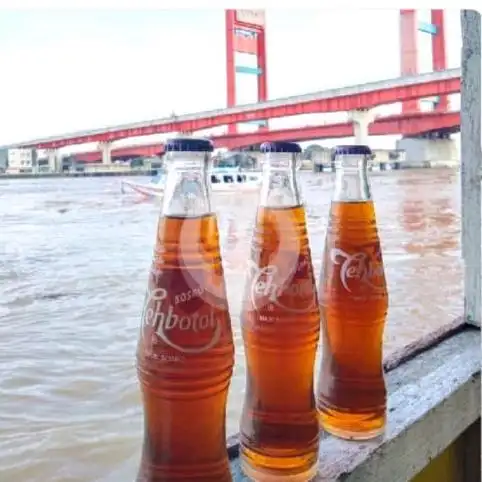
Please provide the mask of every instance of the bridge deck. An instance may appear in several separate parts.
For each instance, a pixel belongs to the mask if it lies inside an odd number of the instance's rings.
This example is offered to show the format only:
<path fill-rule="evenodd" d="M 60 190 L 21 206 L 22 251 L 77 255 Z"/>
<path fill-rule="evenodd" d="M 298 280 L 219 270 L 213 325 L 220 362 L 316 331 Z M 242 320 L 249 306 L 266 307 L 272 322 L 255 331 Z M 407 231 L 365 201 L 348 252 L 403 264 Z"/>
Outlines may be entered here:
<path fill-rule="evenodd" d="M 190 123 L 199 129 L 223 124 L 228 122 L 207 122 L 205 126 L 198 122 L 204 119 L 218 119 L 222 117 L 225 121 L 229 116 L 231 122 L 238 122 L 246 120 L 246 116 L 268 109 L 287 108 L 307 103 L 353 96 L 363 96 L 367 94 L 372 94 L 386 90 L 427 84 L 433 82 L 448 81 L 460 78 L 460 68 L 402 77 L 352 86 L 330 89 L 312 93 L 272 100 L 264 102 L 207 111 L 163 118 L 96 129 L 81 131 L 32 140 L 1 147 L 8 148 L 27 146 L 33 146 L 76 139 L 75 143 L 100 141 L 93 137 L 126 130 L 130 130 L 129 134 L 122 137 L 136 136 L 135 130 L 144 128 L 144 132 L 139 131 L 138 135 L 147 135 L 146 128 L 155 127 L 166 127 L 151 133 L 167 132 L 166 128 L 178 126 L 183 123 Z M 306 112 L 287 112 L 283 115 L 301 114 Z M 54 147 L 63 147 L 60 144 Z M 235 117 L 240 115 L 243 119 Z M 256 119 L 261 115 L 255 115 Z"/>

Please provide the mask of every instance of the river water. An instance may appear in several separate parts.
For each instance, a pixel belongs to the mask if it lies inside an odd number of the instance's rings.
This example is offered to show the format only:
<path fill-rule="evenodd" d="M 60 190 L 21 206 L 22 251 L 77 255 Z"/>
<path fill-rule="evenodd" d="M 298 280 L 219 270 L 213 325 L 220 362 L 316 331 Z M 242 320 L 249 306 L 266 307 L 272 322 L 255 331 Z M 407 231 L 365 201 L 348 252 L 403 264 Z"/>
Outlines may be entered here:
<path fill-rule="evenodd" d="M 120 194 L 120 178 L 59 179 L 0 181 L 0 462 L 0 482 L 91 482 L 101 480 L 114 472 L 129 459 L 134 460 L 141 444 L 142 414 L 134 365 L 134 356 L 159 204 Z M 383 172 L 372 175 L 372 191 L 375 199 L 390 292 L 390 309 L 385 338 L 385 354 L 389 354 L 462 314 L 462 273 L 459 248 L 460 218 L 459 174 L 452 169 Z M 234 199 L 217 194 L 213 200 L 219 217 L 228 290 L 236 344 L 236 366 L 230 393 L 228 411 L 228 433 L 236 433 L 244 388 L 244 361 L 238 316 L 252 223 L 256 207 L 256 195 L 239 195 Z M 332 175 L 301 172 L 300 179 L 307 206 L 308 225 L 315 267 L 319 271 L 333 180 Z M 115 482 L 131 482 L 132 476 L 115 477 Z"/>

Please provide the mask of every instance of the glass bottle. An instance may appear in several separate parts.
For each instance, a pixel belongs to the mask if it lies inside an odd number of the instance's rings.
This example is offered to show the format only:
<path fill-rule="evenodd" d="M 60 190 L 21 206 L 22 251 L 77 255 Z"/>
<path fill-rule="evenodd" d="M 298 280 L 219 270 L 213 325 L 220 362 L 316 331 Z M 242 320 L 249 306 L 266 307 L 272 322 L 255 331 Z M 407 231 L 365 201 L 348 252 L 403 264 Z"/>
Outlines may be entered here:
<path fill-rule="evenodd" d="M 284 480 L 306 482 L 316 474 L 318 456 L 319 432 L 313 386 L 313 372 L 320 327 L 320 318 L 304 208 L 299 190 L 296 169 L 301 150 L 298 144 L 284 142 L 263 143 L 261 150 L 266 154 L 263 169 L 263 178 L 251 249 L 250 266 L 244 295 L 241 318 L 247 370 L 247 384 L 240 431 L 240 454 L 243 471 L 254 480 L 282 482 Z"/>
<path fill-rule="evenodd" d="M 322 427 L 336 436 L 349 439 L 368 439 L 383 433 L 386 416 L 386 391 L 382 360 L 383 335 L 388 306 L 388 295 L 374 206 L 367 171 L 372 152 L 366 145 L 339 146 L 335 149 L 336 175 L 334 195 L 332 200 L 319 286 L 323 347 L 317 394 L 317 406 Z"/>
<path fill-rule="evenodd" d="M 211 208 L 210 186 L 208 178 L 213 147 L 208 140 L 191 138 L 177 138 L 166 142 L 167 172 L 162 210 L 158 223 L 155 247 L 143 312 L 137 355 L 137 364 L 144 409 L 144 442 L 137 482 L 165 482 L 185 480 L 231 482 L 231 478 L 226 448 L 225 421 L 227 396 L 234 363 L 233 339 L 220 251 L 217 219 Z"/>

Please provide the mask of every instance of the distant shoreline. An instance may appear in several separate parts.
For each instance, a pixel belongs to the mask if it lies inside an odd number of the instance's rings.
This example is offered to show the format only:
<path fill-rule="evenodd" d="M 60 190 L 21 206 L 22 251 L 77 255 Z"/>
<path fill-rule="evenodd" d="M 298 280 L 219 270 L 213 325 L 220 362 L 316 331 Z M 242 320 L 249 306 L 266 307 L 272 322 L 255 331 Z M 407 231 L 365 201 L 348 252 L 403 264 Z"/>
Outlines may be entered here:
<path fill-rule="evenodd" d="M 119 171 L 61 172 L 62 173 L 32 173 L 0 174 L 0 180 L 32 179 L 55 178 L 105 177 L 149 176 L 156 175 L 156 170 L 135 170 Z M 379 169 L 383 171 L 386 169 L 385 165 L 389 165 L 387 170 L 396 170 L 438 168 L 460 168 L 459 161 L 423 161 L 421 162 L 409 162 L 395 163 L 391 162 L 383 163 L 379 163 Z M 313 166 L 303 165 L 300 170 L 305 171 L 313 172 Z M 324 166 L 324 170 L 331 172 L 331 166 Z"/>
<path fill-rule="evenodd" d="M 0 174 L 0 180 L 31 179 L 56 178 L 68 178 L 91 177 L 114 177 L 137 176 L 150 176 L 154 175 L 154 170 L 133 170 L 131 171 L 116 171 L 108 172 L 110 171 L 90 172 L 64 172 L 56 173 L 52 172 L 46 173 L 27 173 L 5 174 Z"/>

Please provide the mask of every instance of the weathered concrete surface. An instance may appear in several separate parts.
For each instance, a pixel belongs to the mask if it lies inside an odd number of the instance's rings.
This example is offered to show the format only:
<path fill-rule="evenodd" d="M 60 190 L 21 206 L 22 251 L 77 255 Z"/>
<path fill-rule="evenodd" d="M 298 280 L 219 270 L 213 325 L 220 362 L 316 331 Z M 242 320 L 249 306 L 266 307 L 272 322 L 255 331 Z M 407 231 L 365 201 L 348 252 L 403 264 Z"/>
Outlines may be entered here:
<path fill-rule="evenodd" d="M 387 429 L 383 438 L 360 443 L 345 441 L 329 435 L 323 434 L 320 444 L 320 462 L 317 482 L 407 482 L 448 446 L 466 429 L 480 417 L 480 335 L 476 330 L 468 329 L 442 342 L 438 345 L 401 365 L 387 375 L 387 381 L 389 394 L 388 407 L 389 414 Z M 237 482 L 251 482 L 241 472 L 238 458 L 232 462 L 233 480 Z"/>
<path fill-rule="evenodd" d="M 468 322 L 480 327 L 481 321 L 481 287 L 482 242 L 481 227 L 481 178 L 482 159 L 481 144 L 481 84 L 482 80 L 481 67 L 481 18 L 478 12 L 471 10 L 461 10 L 461 16 L 462 38 L 463 42 L 462 51 L 461 119 L 461 151 L 462 163 L 461 167 L 462 193 L 462 252 L 464 260 L 465 304 L 465 315 Z"/>

